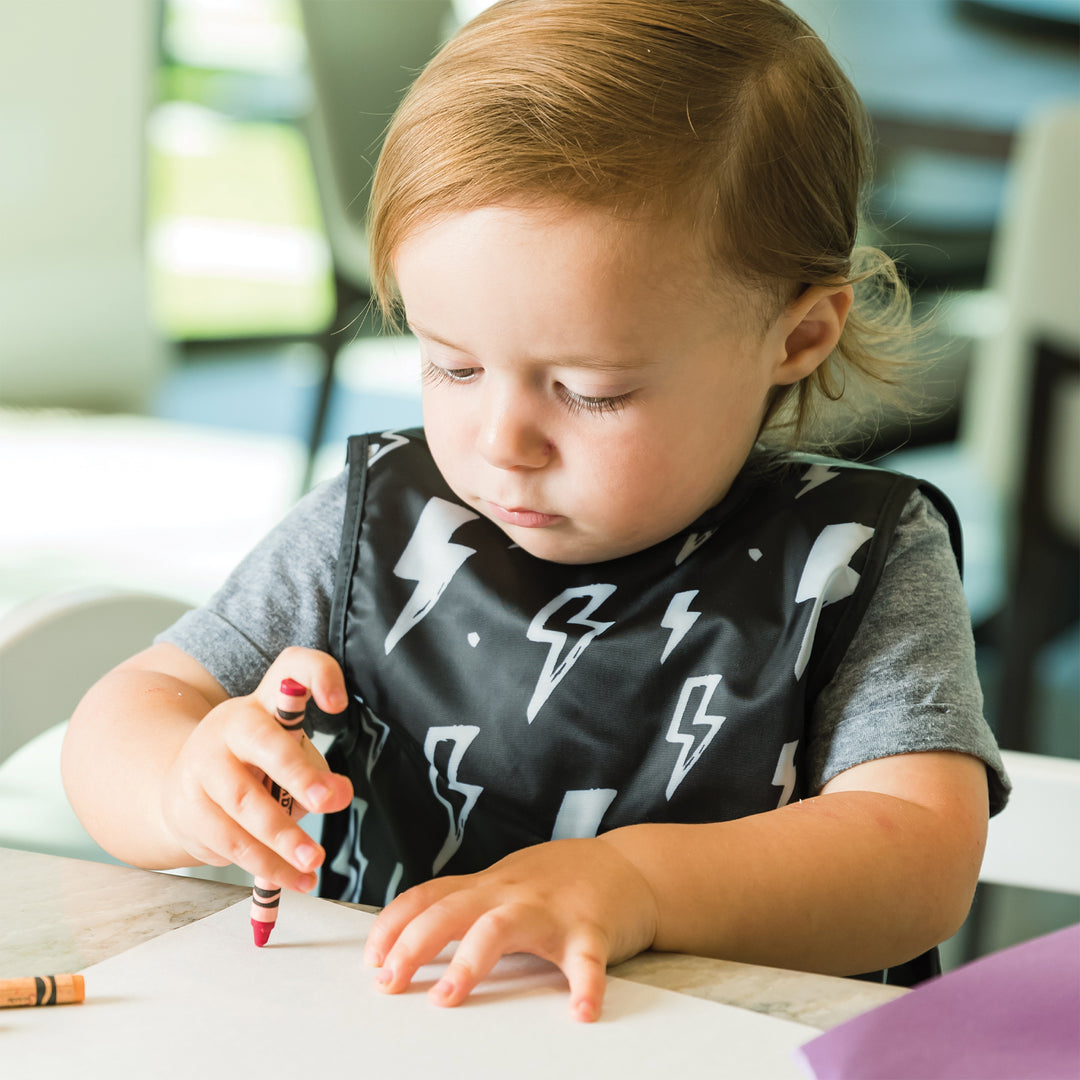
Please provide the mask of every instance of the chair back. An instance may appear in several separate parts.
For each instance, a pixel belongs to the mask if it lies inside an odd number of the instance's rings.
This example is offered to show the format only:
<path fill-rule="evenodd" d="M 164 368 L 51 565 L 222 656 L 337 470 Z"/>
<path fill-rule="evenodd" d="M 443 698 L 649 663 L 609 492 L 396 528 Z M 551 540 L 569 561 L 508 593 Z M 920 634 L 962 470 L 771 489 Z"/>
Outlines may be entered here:
<path fill-rule="evenodd" d="M 151 319 L 144 255 L 146 128 L 157 54 L 158 4 L 125 0 L 52 0 L 48 3 L 0 3 L 0 130 L 3 134 L 0 188 L 0 393 L 6 403 L 131 411 L 144 409 L 169 361 L 169 350 Z"/>
<path fill-rule="evenodd" d="M 988 286 L 1001 302 L 1003 325 L 978 341 L 963 405 L 960 438 L 992 487 L 1003 494 L 1007 505 L 1014 505 L 1022 483 L 1035 358 L 1039 344 L 1047 342 L 1067 354 L 1080 348 L 1080 193 L 1080 104 L 1071 103 L 1050 108 L 1040 114 L 1020 132 L 1014 153 L 1009 191 L 992 253 Z M 1075 514 L 1075 496 L 1067 513 Z"/>
<path fill-rule="evenodd" d="M 981 881 L 1055 892 L 1080 895 L 1080 761 L 1014 751 L 1003 751 L 1004 764 L 1014 785 L 1008 807 L 990 821 L 987 845 L 980 874 Z"/>
<path fill-rule="evenodd" d="M 83 589 L 30 601 L 0 618 L 0 762 L 39 734 L 68 719 L 84 693 L 98 679 L 118 663 L 151 644 L 152 638 L 192 606 L 186 602 L 158 595 L 110 589 Z"/>
<path fill-rule="evenodd" d="M 314 90 L 313 108 L 306 124 L 325 225 L 337 274 L 354 287 L 367 291 L 369 279 L 365 221 L 370 184 L 387 125 L 410 84 L 455 25 L 452 0 L 300 0 L 309 63 Z"/>

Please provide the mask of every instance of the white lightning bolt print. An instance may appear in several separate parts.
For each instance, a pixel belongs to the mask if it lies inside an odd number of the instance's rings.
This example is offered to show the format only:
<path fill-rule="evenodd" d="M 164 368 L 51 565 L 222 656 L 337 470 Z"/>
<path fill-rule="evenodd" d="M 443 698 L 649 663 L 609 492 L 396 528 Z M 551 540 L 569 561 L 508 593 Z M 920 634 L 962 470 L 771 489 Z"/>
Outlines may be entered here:
<path fill-rule="evenodd" d="M 361 825 L 369 804 L 361 798 L 354 798 L 349 809 L 348 830 L 345 838 L 330 864 L 330 870 L 346 879 L 347 883 L 341 899 L 359 902 L 364 877 L 368 864 L 368 859 L 364 856 L 360 846 Z"/>
<path fill-rule="evenodd" d="M 385 745 L 389 732 L 388 726 L 364 706 L 363 699 L 358 695 L 354 695 L 355 700 L 361 705 L 360 716 L 360 723 L 362 730 L 371 738 L 365 765 L 366 776 L 370 780 L 373 769 Z"/>
<path fill-rule="evenodd" d="M 796 495 L 796 499 L 800 498 L 815 488 L 839 476 L 841 474 L 825 465 L 816 464 L 808 467 L 802 478 L 804 486 Z"/>
<path fill-rule="evenodd" d="M 801 678 L 809 660 L 822 607 L 850 596 L 858 585 L 860 575 L 848 565 L 855 552 L 875 533 L 873 528 L 856 523 L 827 525 L 816 539 L 809 553 L 795 596 L 796 604 L 813 598 L 814 602 L 794 669 L 796 681 Z"/>
<path fill-rule="evenodd" d="M 784 807 L 789 801 L 793 793 L 796 781 L 795 754 L 799 740 L 784 743 L 772 781 L 772 786 L 780 786 L 782 790 L 776 808 Z"/>
<path fill-rule="evenodd" d="M 685 681 L 666 737 L 667 741 L 680 746 L 678 757 L 666 789 L 666 797 L 669 801 L 677 788 L 699 759 L 719 730 L 726 717 L 706 714 L 706 710 L 722 678 L 719 674 L 690 678 Z M 682 722 L 693 691 L 698 688 L 702 690 L 695 715 L 691 719 L 691 725 L 708 729 L 697 735 L 681 731 Z"/>
<path fill-rule="evenodd" d="M 396 431 L 383 431 L 379 437 L 388 441 L 384 443 L 375 443 L 369 444 L 368 467 L 394 450 L 408 444 L 409 438 Z"/>
<path fill-rule="evenodd" d="M 479 796 L 484 788 L 458 780 L 458 771 L 462 758 L 480 730 L 476 725 L 451 725 L 429 728 L 425 741 L 424 752 L 430 766 L 429 781 L 436 798 L 446 809 L 449 817 L 450 827 L 445 841 L 433 862 L 432 873 L 437 874 L 459 848 L 462 841 L 466 822 Z M 445 740 L 454 744 L 447 763 L 445 781 L 448 789 L 461 795 L 465 801 L 457 808 L 441 794 L 438 782 L 441 776 L 435 762 L 436 747 Z"/>
<path fill-rule="evenodd" d="M 589 616 L 617 590 L 613 584 L 596 584 L 588 586 L 566 589 L 546 605 L 534 616 L 525 635 L 530 641 L 549 644 L 549 650 L 541 673 L 527 708 L 527 721 L 531 724 L 541 707 L 595 637 L 612 627 L 615 623 L 590 621 Z M 579 598 L 588 598 L 583 609 L 567 620 L 567 624 L 587 627 L 588 631 L 577 640 L 562 660 L 557 660 L 568 635 L 564 632 L 547 629 L 545 624 L 552 615 L 568 603 Z"/>
<path fill-rule="evenodd" d="M 401 879 L 403 875 L 403 863 L 397 862 L 394 870 L 388 883 L 384 899 L 384 906 L 388 905 L 397 895 Z"/>
<path fill-rule="evenodd" d="M 678 566 L 683 562 L 714 535 L 717 530 L 713 529 L 702 533 L 693 533 L 688 537 L 676 558 L 674 565 Z"/>
<path fill-rule="evenodd" d="M 566 790 L 553 829 L 551 840 L 595 838 L 603 817 L 617 794 L 617 789 L 594 788 L 590 789 Z"/>
<path fill-rule="evenodd" d="M 393 570 L 395 576 L 407 580 L 415 580 L 418 584 L 387 636 L 384 645 L 387 656 L 401 638 L 427 615 L 460 567 L 476 550 L 450 541 L 452 534 L 466 522 L 477 519 L 479 515 L 459 505 L 434 497 L 428 501 L 420 515 L 412 536 Z"/>
<path fill-rule="evenodd" d="M 660 660 L 661 665 L 690 630 L 700 615 L 700 611 L 690 611 L 689 606 L 699 590 L 690 590 L 677 593 L 673 596 L 661 621 L 660 626 L 671 631 Z"/>

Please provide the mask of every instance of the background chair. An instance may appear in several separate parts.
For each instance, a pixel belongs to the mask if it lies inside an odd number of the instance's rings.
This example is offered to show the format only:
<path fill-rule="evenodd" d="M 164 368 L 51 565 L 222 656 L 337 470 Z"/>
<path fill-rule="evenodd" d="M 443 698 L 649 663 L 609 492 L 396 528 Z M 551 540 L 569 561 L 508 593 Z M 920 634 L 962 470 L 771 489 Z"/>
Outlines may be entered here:
<path fill-rule="evenodd" d="M 60 777 L 60 750 L 69 717 L 86 690 L 116 664 L 149 645 L 153 638 L 191 607 L 187 602 L 159 595 L 110 589 L 82 589 L 29 602 L 0 617 L 0 846 L 96 861 L 118 862 L 88 836 L 67 800 Z M 177 873 L 243 884 L 250 880 L 236 868 L 199 867 Z"/>
<path fill-rule="evenodd" d="M 1001 651 L 1001 672 L 997 711 L 997 735 L 1001 744 L 1018 750 L 1035 749 L 1039 736 L 1037 661 L 1041 650 L 1080 616 L 1080 455 L 1080 341 L 1060 349 L 1046 341 L 1036 344 L 1027 414 L 1028 437 L 1012 545 L 1007 603 L 995 635 Z M 1073 717 L 1080 715 L 1080 702 Z"/>
<path fill-rule="evenodd" d="M 0 845 L 101 861 L 115 861 L 88 836 L 68 804 L 59 772 L 60 749 L 67 720 L 83 695 L 95 681 L 122 660 L 146 647 L 156 633 L 168 626 L 191 606 L 185 602 L 152 594 L 102 589 L 83 589 L 22 604 L 0 620 Z"/>
<path fill-rule="evenodd" d="M 1076 478 L 1080 469 L 1080 397 L 1076 375 L 1080 354 L 1080 258 L 1080 104 L 1072 103 L 1041 112 L 1021 134 L 1016 150 L 1008 202 L 994 246 L 989 285 L 1000 304 L 1000 324 L 977 344 L 960 420 L 960 447 L 975 491 L 1000 507 L 1003 566 L 1000 573 L 1006 591 L 999 616 L 984 628 L 983 638 L 1000 650 L 1001 671 L 995 685 L 987 688 L 998 698 L 993 717 L 1000 744 L 1014 750 L 1044 750 L 1032 674 L 1039 649 L 1077 618 L 1077 574 L 1080 507 Z"/>
<path fill-rule="evenodd" d="M 1001 653 L 996 669 L 984 672 L 991 718 L 1002 746 L 1018 750 L 1055 750 L 1044 743 L 1032 678 L 1035 654 L 1064 627 L 1076 621 L 1077 539 L 1080 534 L 1080 508 L 1076 480 L 1080 466 L 1080 396 L 1075 371 L 1080 348 L 1080 168 L 1080 104 L 1068 103 L 1043 110 L 1021 131 L 1015 146 L 1005 207 L 994 240 L 981 336 L 976 340 L 960 410 L 959 435 L 955 444 L 899 452 L 886 463 L 936 482 L 954 498 L 965 528 L 966 586 L 978 640 Z"/>
<path fill-rule="evenodd" d="M 1006 750 L 1001 755 L 1014 786 L 1007 808 L 991 820 L 974 904 L 962 930 L 943 950 L 952 966 L 1080 921 L 1080 760 Z"/>
<path fill-rule="evenodd" d="M 143 251 L 145 191 L 145 130 L 157 29 L 157 4 L 113 0 L 87 4 L 78 0 L 56 0 L 47 4 L 0 4 L 0 41 L 5 46 L 0 71 L 0 132 L 4 141 L 0 187 L 0 398 L 10 404 L 141 410 L 168 362 L 168 352 L 150 320 Z"/>
<path fill-rule="evenodd" d="M 61 746 L 69 717 L 85 692 L 112 667 L 151 644 L 153 637 L 192 607 L 187 602 L 157 594 L 92 587 L 29 601 L 0 618 L 0 846 L 96 861 L 118 862 L 90 838 L 69 805 L 60 776 Z M 250 884 L 250 877 L 235 866 L 181 868 L 174 873 L 238 884 Z M 301 824 L 317 839 L 322 816 L 308 815 Z"/>
<path fill-rule="evenodd" d="M 984 882 L 1080 895 L 1080 761 L 1015 751 L 1003 751 L 1003 760 L 1014 786 L 1008 807 L 991 820 L 980 878 Z"/>
<path fill-rule="evenodd" d="M 371 296 L 365 221 L 371 180 L 386 127 L 408 87 L 455 25 L 452 0 L 300 0 L 314 94 L 310 114 L 305 122 L 325 226 L 333 260 L 337 308 L 333 322 L 334 334 L 326 337 L 324 347 L 325 366 L 310 437 L 308 474 L 304 484 L 310 483 L 316 453 L 322 441 L 331 397 L 339 348 L 349 340 L 344 330 L 361 325 Z"/>
<path fill-rule="evenodd" d="M 1027 479 L 1023 475 L 1036 359 L 1039 345 L 1048 341 L 1064 352 L 1080 349 L 1080 216 L 1080 103 L 1075 102 L 1041 111 L 1021 133 L 1016 147 L 1006 207 L 995 238 L 989 278 L 990 291 L 1000 300 L 1000 324 L 980 341 L 971 374 L 967 400 L 961 420 L 961 440 L 969 445 L 980 473 L 1013 504 Z"/>

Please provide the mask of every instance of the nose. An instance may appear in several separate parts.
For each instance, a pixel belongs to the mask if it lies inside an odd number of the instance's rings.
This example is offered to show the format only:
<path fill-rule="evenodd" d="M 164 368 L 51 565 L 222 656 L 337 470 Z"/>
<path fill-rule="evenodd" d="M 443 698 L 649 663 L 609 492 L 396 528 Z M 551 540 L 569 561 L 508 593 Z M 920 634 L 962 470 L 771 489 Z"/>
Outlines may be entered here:
<path fill-rule="evenodd" d="M 495 467 L 503 469 L 540 469 L 547 464 L 553 452 L 553 443 L 545 431 L 538 403 L 522 390 L 511 388 L 499 388 L 488 395 L 478 433 L 478 449 L 485 461 Z"/>

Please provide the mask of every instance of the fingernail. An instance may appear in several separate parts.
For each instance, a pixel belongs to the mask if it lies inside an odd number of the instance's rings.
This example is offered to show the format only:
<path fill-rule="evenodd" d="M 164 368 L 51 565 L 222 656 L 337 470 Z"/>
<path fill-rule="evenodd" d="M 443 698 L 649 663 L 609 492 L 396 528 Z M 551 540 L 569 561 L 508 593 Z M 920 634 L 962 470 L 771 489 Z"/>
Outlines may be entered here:
<path fill-rule="evenodd" d="M 318 858 L 318 849 L 314 844 L 301 842 L 296 849 L 295 854 L 296 861 L 300 868 L 305 869 L 311 869 L 316 865 Z"/>
<path fill-rule="evenodd" d="M 329 797 L 331 790 L 329 786 L 323 782 L 318 781 L 309 786 L 306 793 L 306 801 L 311 806 L 316 806 L 322 803 L 325 799 Z"/>
<path fill-rule="evenodd" d="M 305 893 L 312 891 L 317 886 L 317 879 L 316 875 L 308 874 L 299 879 L 297 883 L 297 887 L 298 891 Z"/>
<path fill-rule="evenodd" d="M 598 1012 L 590 1002 L 582 1001 L 577 1003 L 574 1009 L 575 1018 L 580 1022 L 590 1023 L 595 1021 L 598 1016 Z"/>
<path fill-rule="evenodd" d="M 446 1001 L 451 995 L 453 988 L 451 983 L 444 979 L 435 984 L 430 990 L 430 994 L 432 998 L 438 1001 Z"/>
<path fill-rule="evenodd" d="M 374 978 L 375 983 L 380 986 L 387 986 L 392 980 L 392 972 L 388 969 L 382 969 L 377 972 Z"/>
<path fill-rule="evenodd" d="M 366 964 L 377 968 L 382 966 L 383 958 L 377 949 L 371 947 L 367 947 L 364 952 L 363 957 Z"/>

